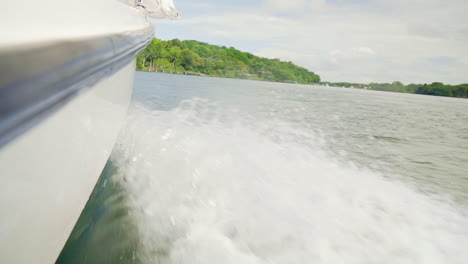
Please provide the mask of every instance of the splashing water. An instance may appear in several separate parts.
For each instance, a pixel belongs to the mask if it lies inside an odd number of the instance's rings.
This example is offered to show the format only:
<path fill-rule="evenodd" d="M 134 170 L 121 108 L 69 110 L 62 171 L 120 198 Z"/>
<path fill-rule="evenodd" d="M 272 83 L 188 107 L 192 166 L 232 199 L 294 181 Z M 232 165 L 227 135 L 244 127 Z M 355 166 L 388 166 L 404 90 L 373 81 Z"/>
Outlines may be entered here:
<path fill-rule="evenodd" d="M 468 176 L 467 100 L 344 89 L 146 73 L 138 73 L 133 107 L 110 160 L 57 263 L 85 264 L 209 264 L 232 263 L 279 264 L 292 263 L 337 264 L 468 263 Z"/>
<path fill-rule="evenodd" d="M 423 194 L 396 180 L 391 180 L 374 171 L 339 161 L 326 151 L 326 141 L 311 132 L 298 129 L 286 122 L 262 120 L 205 100 L 189 100 L 170 111 L 152 111 L 142 106 L 134 107 L 112 157 L 119 170 L 114 179 L 121 183 L 128 197 L 132 219 L 139 228 L 141 247 L 137 254 L 141 263 L 217 264 L 222 263 L 360 263 L 465 263 L 468 259 L 468 218 L 461 207 Z"/>

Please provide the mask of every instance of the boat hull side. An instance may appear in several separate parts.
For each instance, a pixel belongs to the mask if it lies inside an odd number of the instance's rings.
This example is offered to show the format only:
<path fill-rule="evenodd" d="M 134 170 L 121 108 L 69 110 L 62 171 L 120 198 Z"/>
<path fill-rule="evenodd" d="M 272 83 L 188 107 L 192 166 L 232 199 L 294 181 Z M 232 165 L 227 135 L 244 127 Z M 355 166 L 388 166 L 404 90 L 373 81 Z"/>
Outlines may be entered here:
<path fill-rule="evenodd" d="M 127 108 L 130 101 L 135 68 L 135 59 L 108 77 L 98 82 L 88 89 L 75 96 L 73 100 L 56 110 L 53 114 L 0 149 L 0 163 L 2 183 L 0 190 L 0 207 L 2 214 L 0 221 L 0 263 L 54 263 L 86 203 L 109 156 L 125 117 Z"/>
<path fill-rule="evenodd" d="M 136 57 L 154 37 L 153 27 L 148 23 L 147 27 L 131 31 L 84 38 L 66 38 L 59 40 L 36 43 L 26 43 L 20 46 L 0 48 L 0 148 L 8 144 L 39 123 L 82 92 L 121 69 Z"/>

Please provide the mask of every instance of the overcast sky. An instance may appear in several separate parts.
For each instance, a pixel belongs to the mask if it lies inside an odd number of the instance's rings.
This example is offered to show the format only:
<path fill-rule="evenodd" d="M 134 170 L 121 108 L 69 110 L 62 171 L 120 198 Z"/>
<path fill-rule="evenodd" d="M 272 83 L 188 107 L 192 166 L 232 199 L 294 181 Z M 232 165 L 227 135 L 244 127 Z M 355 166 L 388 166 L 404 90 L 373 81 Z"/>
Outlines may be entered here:
<path fill-rule="evenodd" d="M 156 36 L 163 39 L 192 39 L 219 45 L 231 46 L 260 56 L 291 61 L 321 75 L 323 81 L 390 82 L 398 80 L 407 83 L 427 83 L 438 81 L 455 84 L 468 82 L 468 0 L 236 0 L 174 0 L 177 7 L 183 16 L 181 20 L 174 21 L 160 20 L 156 21 Z"/>

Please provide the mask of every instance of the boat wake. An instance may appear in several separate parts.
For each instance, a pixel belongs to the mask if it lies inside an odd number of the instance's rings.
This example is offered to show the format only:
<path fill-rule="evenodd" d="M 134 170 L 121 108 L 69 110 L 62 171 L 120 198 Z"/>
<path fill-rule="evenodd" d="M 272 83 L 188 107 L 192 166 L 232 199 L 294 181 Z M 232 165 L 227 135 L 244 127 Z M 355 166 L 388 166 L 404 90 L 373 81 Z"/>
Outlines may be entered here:
<path fill-rule="evenodd" d="M 388 180 L 377 172 L 339 162 L 326 152 L 326 143 L 312 133 L 285 123 L 258 119 L 204 100 L 189 100 L 170 111 L 152 111 L 138 105 L 131 110 L 128 121 L 112 156 L 113 162 L 119 169 L 112 179 L 120 183 L 127 197 L 131 218 L 138 228 L 140 248 L 134 252 L 141 263 L 188 263 L 192 264 L 227 263 L 413 263 L 467 263 L 468 219 L 456 205 L 429 197 L 412 189 L 403 183 Z"/>

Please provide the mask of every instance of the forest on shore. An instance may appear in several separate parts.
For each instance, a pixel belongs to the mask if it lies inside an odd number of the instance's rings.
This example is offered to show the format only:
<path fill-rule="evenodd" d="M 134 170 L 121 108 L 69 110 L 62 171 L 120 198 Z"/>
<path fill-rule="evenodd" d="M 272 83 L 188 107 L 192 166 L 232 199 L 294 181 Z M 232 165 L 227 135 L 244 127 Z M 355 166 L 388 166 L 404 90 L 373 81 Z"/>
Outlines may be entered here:
<path fill-rule="evenodd" d="M 138 55 L 137 62 L 137 70 L 144 71 L 184 74 L 207 76 L 244 79 L 294 83 L 307 84 L 318 84 L 320 81 L 320 76 L 302 67 L 295 65 L 291 62 L 284 62 L 277 59 L 272 59 L 262 58 L 249 53 L 243 52 L 231 47 L 217 46 L 193 40 L 189 40 L 181 41 L 177 39 L 165 41 L 154 39 L 143 52 Z"/>
<path fill-rule="evenodd" d="M 413 84 L 405 85 L 400 82 L 396 81 L 392 83 L 375 83 L 365 84 L 342 82 L 321 82 L 320 85 L 325 85 L 337 87 L 356 88 L 363 89 L 384 91 L 406 93 L 421 94 L 437 96 L 457 97 L 464 98 L 468 98 L 468 84 L 453 85 L 449 85 L 438 82 L 436 82 L 429 84 Z"/>
<path fill-rule="evenodd" d="M 137 70 L 142 71 L 158 72 L 195 75 L 243 79 L 305 84 L 319 84 L 327 86 L 353 88 L 384 91 L 454 97 L 468 98 L 468 84 L 449 85 L 438 82 L 427 84 L 413 84 L 405 85 L 397 81 L 390 83 L 375 83 L 365 84 L 345 82 L 320 82 L 320 76 L 302 67 L 295 65 L 291 62 L 286 62 L 275 59 L 262 58 L 249 53 L 240 51 L 232 47 L 217 46 L 193 40 L 181 41 L 177 39 L 163 41 L 155 38 L 144 51 L 137 56 Z"/>

